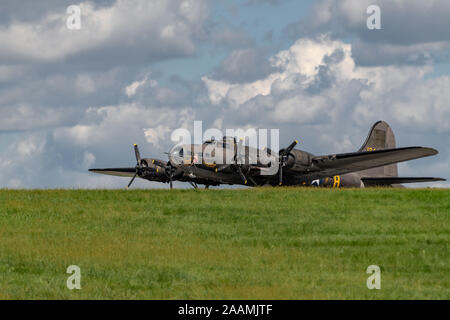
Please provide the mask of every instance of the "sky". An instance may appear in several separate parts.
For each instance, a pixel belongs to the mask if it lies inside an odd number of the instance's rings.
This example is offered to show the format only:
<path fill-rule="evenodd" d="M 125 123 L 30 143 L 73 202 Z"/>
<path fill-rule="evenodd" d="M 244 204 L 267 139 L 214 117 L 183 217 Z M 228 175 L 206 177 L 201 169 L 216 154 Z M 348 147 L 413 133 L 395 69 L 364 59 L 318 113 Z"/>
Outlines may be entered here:
<path fill-rule="evenodd" d="M 437 156 L 399 164 L 399 174 L 403 176 L 434 176 L 450 179 L 450 32 L 450 2 L 446 0 L 305 0 L 183 0 L 103 0 L 78 2 L 71 0 L 0 0 L 0 188 L 124 188 L 129 181 L 125 178 L 96 175 L 88 172 L 88 168 L 135 166 L 133 143 L 139 144 L 142 156 L 164 159 L 172 145 L 171 134 L 177 128 L 192 129 L 195 120 L 202 120 L 204 128 L 275 128 L 280 130 L 280 145 L 288 145 L 294 138 L 299 140 L 299 148 L 318 155 L 356 151 L 364 141 L 371 125 L 378 120 L 386 120 L 396 133 L 397 146 L 430 146 L 440 151 Z M 374 4 L 379 6 L 381 29 L 367 29 L 367 7 Z M 67 27 L 69 5 L 78 5 L 81 11 L 81 29 L 74 30 Z M 168 187 L 160 184 L 140 180 L 134 186 L 141 188 Z M 425 186 L 450 187 L 449 181 L 425 184 Z"/>

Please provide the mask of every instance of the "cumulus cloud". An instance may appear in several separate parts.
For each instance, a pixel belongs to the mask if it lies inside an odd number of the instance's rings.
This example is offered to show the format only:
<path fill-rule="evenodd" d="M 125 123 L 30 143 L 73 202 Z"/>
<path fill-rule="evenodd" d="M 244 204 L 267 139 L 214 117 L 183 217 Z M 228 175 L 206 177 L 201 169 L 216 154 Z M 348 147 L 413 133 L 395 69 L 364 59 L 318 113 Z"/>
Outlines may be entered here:
<path fill-rule="evenodd" d="M 193 112 L 187 109 L 175 112 L 174 110 L 166 109 L 161 109 L 145 106 L 139 104 L 131 103 L 111 106 L 107 106 L 95 108 L 89 108 L 85 113 L 84 119 L 78 124 L 74 126 L 62 127 L 55 129 L 53 136 L 54 140 L 61 143 L 67 142 L 83 147 L 90 147 L 100 145 L 113 145 L 122 141 L 127 141 L 132 137 L 143 140 L 146 130 L 150 128 L 158 127 L 162 124 L 169 129 L 181 127 L 189 120 L 189 114 Z"/>
<path fill-rule="evenodd" d="M 129 76 L 122 70 L 114 68 L 105 72 L 96 72 L 56 73 L 39 70 L 32 70 L 22 77 L 15 79 L 10 77 L 8 82 L 0 86 L 0 131 L 21 131 L 51 128 L 72 124 L 80 119 L 87 108 L 93 105 L 103 105 L 116 101 L 121 94 L 123 83 Z"/>
<path fill-rule="evenodd" d="M 255 48 L 246 48 L 244 49 L 237 49 L 232 51 L 222 62 L 215 72 L 213 73 L 212 78 L 218 80 L 224 80 L 232 82 L 249 82 L 263 77 L 275 69 L 268 63 L 263 50 Z"/>
<path fill-rule="evenodd" d="M 273 56 L 270 60 L 271 65 L 276 71 L 256 81 L 240 84 L 210 79 L 206 76 L 202 78 L 208 90 L 211 103 L 216 104 L 223 102 L 232 108 L 239 108 L 257 97 L 275 98 L 279 105 L 272 105 L 284 111 L 288 109 L 294 111 L 301 110 L 301 106 L 309 96 L 307 91 L 312 85 L 316 85 L 316 81 L 320 81 L 322 67 L 329 68 L 337 80 L 359 79 L 359 75 L 354 66 L 354 62 L 351 57 L 351 47 L 347 44 L 323 38 L 318 41 L 307 39 L 301 39 L 288 49 L 280 52 Z M 337 63 L 331 58 L 337 54 L 341 54 L 342 58 Z M 326 99 L 319 98 L 320 101 L 315 101 L 313 105 L 325 103 Z M 281 117 L 292 118 L 292 113 L 278 115 Z M 292 96 L 295 90 L 304 96 Z M 295 108 L 290 107 L 296 102 L 302 103 Z M 286 100 L 279 100 L 281 95 L 286 96 Z"/>
<path fill-rule="evenodd" d="M 160 147 L 162 142 L 167 140 L 171 131 L 171 130 L 168 126 L 164 125 L 160 125 L 154 128 L 148 128 L 144 129 L 144 134 L 147 142 L 148 142 L 156 147 Z"/>
<path fill-rule="evenodd" d="M 23 159 L 27 159 L 36 154 L 42 153 L 43 150 L 45 145 L 45 141 L 39 140 L 35 137 L 32 136 L 27 139 L 19 142 L 17 146 L 17 152 L 20 158 Z"/>
<path fill-rule="evenodd" d="M 0 180 L 2 183 L 2 187 L 24 188 L 39 182 L 35 179 L 41 174 L 41 171 L 45 163 L 45 151 L 47 146 L 46 143 L 45 135 L 41 134 L 30 134 L 13 139 L 6 148 L 6 152 L 0 153 Z"/>
<path fill-rule="evenodd" d="M 444 30 L 450 30 L 450 22 L 447 18 L 450 13 L 450 2 L 443 0 L 426 1 L 414 0 L 400 0 L 396 1 L 382 0 L 375 2 L 368 0 L 355 1 L 351 0 L 321 0 L 314 4 L 311 14 L 307 18 L 291 24 L 286 27 L 286 32 L 295 38 L 326 33 L 335 38 L 356 37 L 357 46 L 353 47 L 356 63 L 363 65 L 383 65 L 400 63 L 407 64 L 422 64 L 428 62 L 432 59 L 436 61 L 449 59 L 450 41 L 450 34 Z M 369 30 L 366 25 L 368 15 L 365 10 L 374 3 L 381 8 L 381 30 Z"/>
<path fill-rule="evenodd" d="M 149 80 L 149 75 L 147 75 L 140 81 L 135 81 L 129 85 L 125 88 L 125 92 L 126 94 L 129 98 L 135 95 L 137 90 L 138 89 L 148 83 L 150 87 L 156 87 L 158 83 L 157 82 L 156 80 L 150 79 Z"/>
<path fill-rule="evenodd" d="M 195 41 L 202 35 L 203 23 L 207 16 L 207 10 L 205 2 L 201 0 L 167 1 L 118 0 L 109 6 L 99 7 L 90 2 L 83 2 L 79 4 L 82 16 L 82 26 L 80 30 L 69 30 L 66 26 L 67 14 L 65 10 L 54 11 L 48 12 L 37 21 L 11 21 L 9 25 L 0 28 L 0 42 L 9 44 L 0 48 L 0 59 L 7 61 L 42 61 L 46 62 L 72 59 L 76 61 L 80 56 L 105 63 L 116 64 L 127 62 L 155 61 L 180 56 L 189 56 L 195 52 Z M 100 52 L 104 53 L 108 57 L 101 56 Z"/>

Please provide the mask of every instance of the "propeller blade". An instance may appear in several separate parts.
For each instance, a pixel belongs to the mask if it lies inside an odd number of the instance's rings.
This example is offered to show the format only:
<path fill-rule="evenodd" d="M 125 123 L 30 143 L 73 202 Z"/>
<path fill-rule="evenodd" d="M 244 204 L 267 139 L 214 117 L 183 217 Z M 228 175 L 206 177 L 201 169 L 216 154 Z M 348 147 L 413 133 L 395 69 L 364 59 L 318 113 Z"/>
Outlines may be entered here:
<path fill-rule="evenodd" d="M 234 143 L 234 155 L 233 157 L 234 163 L 237 163 L 237 144 L 236 137 L 233 137 Z"/>
<path fill-rule="evenodd" d="M 296 140 L 290 144 L 285 150 L 285 153 L 288 154 L 292 151 L 292 150 L 298 143 L 298 141 Z"/>
<path fill-rule="evenodd" d="M 176 170 L 169 161 L 165 167 L 166 175 L 169 179 L 170 189 L 174 188 L 173 187 L 173 177 Z"/>
<path fill-rule="evenodd" d="M 247 185 L 247 179 L 243 173 L 239 165 L 237 166 L 237 170 L 241 178 L 245 185 L 246 183 Z"/>
<path fill-rule="evenodd" d="M 282 165 L 280 161 L 279 170 L 279 183 L 280 187 L 282 184 L 282 177 L 283 179 L 282 172 Z"/>
<path fill-rule="evenodd" d="M 253 178 L 249 175 L 248 178 L 254 186 L 258 186 L 258 185 Z"/>
<path fill-rule="evenodd" d="M 134 181 L 137 175 L 137 173 L 135 173 L 135 174 L 132 178 L 127 187 L 127 190 L 129 188 Z"/>
<path fill-rule="evenodd" d="M 137 145 L 138 144 L 134 144 L 134 149 L 137 162 L 137 165 L 140 165 L 141 161 L 141 159 L 139 149 Z"/>
<path fill-rule="evenodd" d="M 235 157 L 235 164 L 241 165 L 246 163 L 247 161 L 246 162 L 245 146 L 243 149 L 243 139 L 240 139 L 236 146 Z"/>

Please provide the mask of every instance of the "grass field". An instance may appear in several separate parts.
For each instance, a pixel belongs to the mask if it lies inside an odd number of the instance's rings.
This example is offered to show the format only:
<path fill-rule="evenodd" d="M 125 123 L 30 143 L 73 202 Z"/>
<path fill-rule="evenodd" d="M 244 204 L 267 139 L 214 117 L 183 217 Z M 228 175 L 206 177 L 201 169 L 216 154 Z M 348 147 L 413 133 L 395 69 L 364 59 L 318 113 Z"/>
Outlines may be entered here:
<path fill-rule="evenodd" d="M 290 299 L 450 299 L 450 190 L 412 189 L 352 189 L 260 188 L 241 190 L 31 190 L 0 190 L 0 299 Z M 381 267 L 381 290 L 368 290 L 366 268 L 373 264 Z M 66 286 L 68 265 L 78 265 L 81 269 L 81 290 L 69 290 Z"/>

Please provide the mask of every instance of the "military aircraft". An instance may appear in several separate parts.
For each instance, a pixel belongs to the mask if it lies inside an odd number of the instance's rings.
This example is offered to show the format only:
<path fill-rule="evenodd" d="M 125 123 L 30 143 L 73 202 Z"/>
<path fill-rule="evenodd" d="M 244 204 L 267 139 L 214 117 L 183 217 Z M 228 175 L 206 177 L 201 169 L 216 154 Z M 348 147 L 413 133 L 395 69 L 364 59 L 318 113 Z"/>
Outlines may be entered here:
<path fill-rule="evenodd" d="M 287 147 L 275 152 L 269 149 L 263 150 L 243 145 L 242 139 L 238 143 L 236 137 L 225 137 L 219 140 L 209 140 L 201 144 L 185 144 L 172 149 L 168 154 L 168 161 L 149 158 L 141 158 L 138 146 L 134 144 L 134 149 L 137 163 L 135 167 L 97 169 L 89 169 L 89 171 L 102 174 L 130 177 L 129 188 L 136 177 L 152 181 L 167 183 L 173 188 L 173 181 L 189 182 L 196 189 L 200 183 L 206 187 L 226 184 L 231 185 L 264 186 L 306 186 L 339 188 L 340 187 L 358 187 L 385 186 L 400 187 L 405 183 L 444 181 L 446 179 L 429 177 L 399 177 L 396 163 L 435 155 L 439 152 L 432 148 L 415 146 L 397 148 L 393 131 L 385 121 L 379 121 L 374 124 L 361 148 L 355 152 L 316 156 L 306 151 L 295 149 L 299 141 L 294 141 Z"/>

